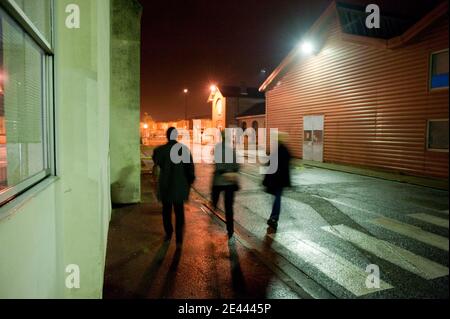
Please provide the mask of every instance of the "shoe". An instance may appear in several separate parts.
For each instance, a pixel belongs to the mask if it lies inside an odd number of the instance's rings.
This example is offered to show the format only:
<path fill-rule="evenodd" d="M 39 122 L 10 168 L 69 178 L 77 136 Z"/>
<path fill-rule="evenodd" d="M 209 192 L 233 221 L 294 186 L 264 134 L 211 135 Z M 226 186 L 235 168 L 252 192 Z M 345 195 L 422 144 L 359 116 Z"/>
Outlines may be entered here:
<path fill-rule="evenodd" d="M 269 219 L 267 222 L 268 225 L 274 229 L 277 229 L 278 225 L 278 222 L 277 221 L 273 219 Z"/>

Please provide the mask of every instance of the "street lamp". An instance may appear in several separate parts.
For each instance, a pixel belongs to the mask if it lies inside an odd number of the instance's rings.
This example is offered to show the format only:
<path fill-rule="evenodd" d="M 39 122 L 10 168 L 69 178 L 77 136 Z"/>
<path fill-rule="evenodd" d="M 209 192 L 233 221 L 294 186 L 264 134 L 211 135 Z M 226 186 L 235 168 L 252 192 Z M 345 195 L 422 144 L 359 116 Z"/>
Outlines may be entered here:
<path fill-rule="evenodd" d="M 187 124 L 186 126 L 187 120 L 187 100 L 189 91 L 186 87 L 183 91 L 185 99 L 185 129 L 187 129 Z"/>
<path fill-rule="evenodd" d="M 315 48 L 312 42 L 307 40 L 304 40 L 300 45 L 300 49 L 303 54 L 308 55 L 312 54 L 314 52 Z"/>
<path fill-rule="evenodd" d="M 210 88 L 211 92 L 215 92 L 217 90 L 217 86 L 215 85 L 211 85 Z"/>

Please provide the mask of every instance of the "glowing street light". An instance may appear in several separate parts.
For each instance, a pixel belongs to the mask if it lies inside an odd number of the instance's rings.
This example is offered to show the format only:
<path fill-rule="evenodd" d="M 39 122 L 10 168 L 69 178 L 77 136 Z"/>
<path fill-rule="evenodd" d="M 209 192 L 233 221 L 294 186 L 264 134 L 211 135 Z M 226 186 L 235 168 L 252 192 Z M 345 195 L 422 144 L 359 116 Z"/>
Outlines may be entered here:
<path fill-rule="evenodd" d="M 146 122 L 143 126 L 144 129 L 148 129 L 148 127 L 149 127 L 147 123 Z"/>
<path fill-rule="evenodd" d="M 217 88 L 217 86 L 215 85 L 211 85 L 210 88 L 211 92 L 216 92 Z"/>
<path fill-rule="evenodd" d="M 184 120 L 186 124 L 187 121 L 187 110 L 188 104 L 187 106 L 188 102 L 187 99 L 189 91 L 190 90 L 186 88 L 183 90 L 184 96 L 184 100 L 185 106 L 184 104 L 185 110 L 185 116 Z M 186 125 L 185 123 L 185 128 L 187 128 Z"/>
<path fill-rule="evenodd" d="M 301 43 L 300 48 L 301 52 L 304 54 L 309 55 L 313 53 L 315 49 L 313 43 L 309 41 L 305 41 Z"/>

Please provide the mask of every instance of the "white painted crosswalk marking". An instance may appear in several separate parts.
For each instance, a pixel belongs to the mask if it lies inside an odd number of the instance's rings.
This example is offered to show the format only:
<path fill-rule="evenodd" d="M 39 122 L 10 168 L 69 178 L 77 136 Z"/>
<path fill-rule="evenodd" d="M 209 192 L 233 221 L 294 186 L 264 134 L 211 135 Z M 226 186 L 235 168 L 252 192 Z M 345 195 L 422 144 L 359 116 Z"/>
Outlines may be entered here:
<path fill-rule="evenodd" d="M 419 227 L 399 222 L 395 220 L 388 218 L 383 217 L 372 220 L 371 219 L 371 223 L 402 235 L 441 249 L 449 252 L 449 239 L 445 237 L 434 234 L 423 230 Z"/>
<path fill-rule="evenodd" d="M 408 216 L 421 221 L 435 225 L 440 227 L 449 228 L 449 220 L 447 219 L 442 218 L 427 214 L 419 213 L 415 214 L 409 214 Z"/>
<path fill-rule="evenodd" d="M 335 226 L 321 227 L 326 231 L 355 245 L 373 254 L 378 257 L 388 261 L 406 270 L 426 279 L 433 279 L 446 276 L 449 274 L 449 268 L 426 258 L 415 254 L 409 251 L 383 240 L 381 240 L 348 227 L 344 225 L 339 225 Z"/>
<path fill-rule="evenodd" d="M 276 239 L 297 256 L 320 271 L 334 281 L 352 293 L 356 296 L 361 296 L 380 291 L 393 288 L 391 285 L 381 280 L 379 288 L 370 288 L 366 287 L 366 280 L 369 274 L 359 267 L 348 261 L 344 258 L 321 246 L 311 241 L 299 238 L 288 233 L 276 234 Z"/>

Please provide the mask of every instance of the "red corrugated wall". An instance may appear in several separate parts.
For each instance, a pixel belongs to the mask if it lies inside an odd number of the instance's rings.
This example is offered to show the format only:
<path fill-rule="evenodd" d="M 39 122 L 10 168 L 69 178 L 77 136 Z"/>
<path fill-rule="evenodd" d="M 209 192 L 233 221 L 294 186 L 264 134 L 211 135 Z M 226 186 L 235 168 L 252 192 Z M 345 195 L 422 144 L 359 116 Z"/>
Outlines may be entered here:
<path fill-rule="evenodd" d="M 267 122 L 269 128 L 277 128 L 290 134 L 290 147 L 296 157 L 302 157 L 303 115 L 325 115 L 324 144 L 324 161 L 369 166 L 409 173 L 407 174 L 448 178 L 448 153 L 426 151 L 426 132 L 428 119 L 448 118 L 448 89 L 433 92 L 429 91 L 429 81 L 430 53 L 448 48 L 448 16 L 446 15 L 423 32 L 406 46 L 395 49 L 383 49 L 341 40 L 341 36 L 335 16 L 332 21 L 329 36 L 323 48 L 319 54 L 295 63 L 280 80 L 280 84 L 267 91 Z"/>

